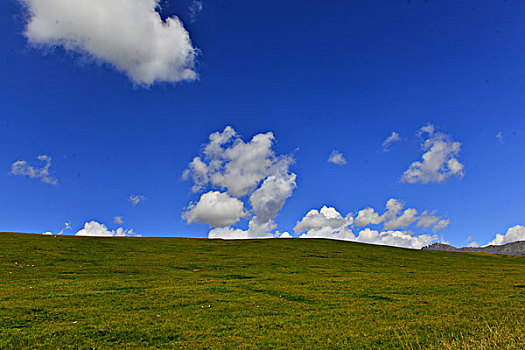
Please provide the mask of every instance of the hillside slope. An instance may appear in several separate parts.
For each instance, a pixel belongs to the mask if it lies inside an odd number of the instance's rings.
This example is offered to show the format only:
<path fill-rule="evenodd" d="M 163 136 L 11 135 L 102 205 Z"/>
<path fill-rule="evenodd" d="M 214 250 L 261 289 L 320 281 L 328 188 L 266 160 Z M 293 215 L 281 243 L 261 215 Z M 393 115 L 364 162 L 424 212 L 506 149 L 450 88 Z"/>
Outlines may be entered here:
<path fill-rule="evenodd" d="M 525 302 L 525 258 L 517 256 L 412 250 L 337 241 L 306 239 L 236 241 L 172 238 L 94 238 L 0 233 L 0 349 L 36 348 L 40 349 L 91 348 L 105 349 L 126 348 L 207 348 L 215 349 L 248 348 L 391 348 L 524 348 Z"/>

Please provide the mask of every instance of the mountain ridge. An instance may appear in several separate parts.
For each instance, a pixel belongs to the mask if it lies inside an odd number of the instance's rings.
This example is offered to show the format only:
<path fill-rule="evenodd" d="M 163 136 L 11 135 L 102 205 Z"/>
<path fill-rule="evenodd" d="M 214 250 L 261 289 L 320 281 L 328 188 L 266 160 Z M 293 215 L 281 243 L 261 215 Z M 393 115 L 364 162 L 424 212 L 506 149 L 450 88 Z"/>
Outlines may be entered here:
<path fill-rule="evenodd" d="M 483 247 L 467 247 L 457 248 L 451 245 L 446 244 L 442 243 L 435 243 L 421 248 L 421 250 L 431 250 L 448 251 L 471 252 L 478 252 L 498 254 L 519 255 L 525 255 L 525 241 L 518 241 L 500 245 L 491 245 Z"/>

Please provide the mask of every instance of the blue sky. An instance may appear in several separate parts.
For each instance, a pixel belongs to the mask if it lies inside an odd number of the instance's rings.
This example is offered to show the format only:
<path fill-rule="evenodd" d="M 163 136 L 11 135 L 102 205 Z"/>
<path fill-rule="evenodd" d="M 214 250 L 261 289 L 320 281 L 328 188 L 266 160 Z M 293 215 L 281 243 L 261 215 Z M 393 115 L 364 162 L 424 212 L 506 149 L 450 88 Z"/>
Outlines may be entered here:
<path fill-rule="evenodd" d="M 60 232 L 69 221 L 73 235 L 92 219 L 115 231 L 119 226 L 145 236 L 208 237 L 209 224 L 189 223 L 180 216 L 207 191 L 230 192 L 215 185 L 194 194 L 191 180 L 184 181 L 181 175 L 195 156 L 201 156 L 210 135 L 231 126 L 245 143 L 255 135 L 272 132 L 275 138 L 271 150 L 279 160 L 287 155 L 294 159 L 283 172 L 296 175 L 292 189 L 275 216 L 275 230 L 300 236 L 292 230 L 310 210 L 333 206 L 345 219 L 352 212 L 354 223 L 345 222 L 356 237 L 363 228 L 354 224 L 360 210 L 370 207 L 383 215 L 386 201 L 394 197 L 420 213 L 435 210 L 439 218 L 451 220 L 446 228 L 435 232 L 414 225 L 398 228 L 416 234 L 435 234 L 452 244 L 465 246 L 469 235 L 480 244 L 486 244 L 515 225 L 525 225 L 525 87 L 525 4 L 518 1 L 360 1 L 327 3 L 319 1 L 202 1 L 202 11 L 190 11 L 193 1 L 163 1 L 159 10 L 162 20 L 177 15 L 189 35 L 192 47 L 199 50 L 190 66 L 199 78 L 173 82 L 147 82 L 147 78 L 129 78 L 134 70 L 114 69 L 118 64 L 71 47 L 31 41 L 26 30 L 32 16 L 45 18 L 45 9 L 29 6 L 32 14 L 16 0 L 2 1 L 0 71 L 4 80 L 0 87 L 0 188 L 4 198 L 0 203 L 0 231 Z M 423 155 L 422 143 L 433 136 L 417 134 L 425 125 L 435 125 L 435 134 L 446 135 L 448 141 L 462 143 L 455 157 L 463 166 L 462 175 L 452 175 L 442 182 L 410 183 L 401 180 L 404 172 Z M 41 177 L 15 175 L 12 166 L 18 160 L 37 169 L 46 163 L 37 159 L 41 154 L 50 157 L 49 173 L 57 184 L 44 183 Z M 249 213 L 231 227 L 245 229 L 253 213 L 248 196 L 239 198 Z M 380 146 L 395 130 L 401 138 L 386 153 Z M 347 159 L 344 165 L 329 163 L 328 156 L 336 149 Z M 60 20 L 76 26 L 74 14 L 65 11 Z M 131 195 L 142 195 L 146 199 L 135 205 L 128 200 Z M 125 24 L 127 10 L 111 20 Z M 116 43 L 124 41 L 117 32 L 107 32 Z M 86 26 L 82 33 L 90 37 L 95 27 Z M 122 217 L 123 224 L 114 224 L 114 216 Z"/>

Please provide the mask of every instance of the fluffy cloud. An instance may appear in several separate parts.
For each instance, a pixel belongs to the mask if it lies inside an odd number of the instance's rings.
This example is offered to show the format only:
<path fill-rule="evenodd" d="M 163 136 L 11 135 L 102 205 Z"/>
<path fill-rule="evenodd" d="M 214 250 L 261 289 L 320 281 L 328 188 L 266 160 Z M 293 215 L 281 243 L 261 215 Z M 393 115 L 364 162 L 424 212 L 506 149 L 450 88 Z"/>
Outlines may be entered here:
<path fill-rule="evenodd" d="M 13 163 L 11 169 L 11 175 L 20 175 L 25 176 L 31 178 L 38 178 L 43 182 L 48 184 L 57 185 L 57 179 L 50 174 L 51 161 L 51 157 L 44 155 L 40 155 L 37 159 L 45 163 L 42 167 L 38 168 L 31 166 L 25 161 L 20 160 Z"/>
<path fill-rule="evenodd" d="M 341 152 L 334 150 L 330 155 L 327 161 L 338 165 L 345 165 L 347 162 Z"/>
<path fill-rule="evenodd" d="M 131 195 L 128 197 L 128 201 L 134 206 L 138 205 L 139 203 L 144 201 L 145 199 L 146 201 L 146 197 L 142 195 Z"/>
<path fill-rule="evenodd" d="M 488 245 L 500 245 L 512 242 L 519 241 L 525 241 L 525 226 L 520 225 L 516 225 L 516 226 L 509 228 L 506 234 L 504 235 L 500 234 L 496 234 L 496 238 L 490 242 L 489 241 Z"/>
<path fill-rule="evenodd" d="M 415 236 L 409 231 L 392 231 L 392 230 L 381 232 L 367 228 L 360 232 L 356 240 L 362 242 L 376 244 L 395 246 L 411 248 L 416 248 L 418 249 L 429 244 L 439 238 L 436 234 L 431 236 L 426 234 Z"/>
<path fill-rule="evenodd" d="M 37 46 L 55 47 L 60 46 L 67 50 L 76 52 L 98 62 L 104 62 L 127 75 L 134 83 L 147 86 L 157 82 L 173 82 L 198 79 L 194 69 L 194 62 L 197 50 L 193 47 L 188 33 L 179 19 L 175 16 L 162 20 L 158 12 L 159 0 L 19 0 L 26 6 L 29 15 L 25 35 L 30 43 Z"/>
<path fill-rule="evenodd" d="M 132 229 L 126 230 L 120 227 L 115 230 L 108 230 L 104 224 L 99 223 L 95 221 L 85 222 L 84 228 L 80 230 L 76 233 L 76 236 L 86 236 L 109 237 L 115 237 L 132 236 L 136 236 Z"/>
<path fill-rule="evenodd" d="M 243 141 L 233 128 L 228 126 L 221 132 L 216 132 L 210 135 L 209 142 L 204 148 L 204 157 L 195 157 L 183 174 L 183 179 L 190 179 L 194 182 L 193 191 L 198 192 L 208 185 L 227 190 L 229 194 L 235 197 L 242 197 L 254 191 L 261 182 L 279 168 L 291 163 L 290 157 L 276 157 L 272 149 L 275 138 L 272 132 L 256 135 L 247 143 Z"/>
<path fill-rule="evenodd" d="M 353 222 L 352 214 L 349 214 L 344 218 L 335 208 L 331 207 L 323 206 L 320 211 L 314 209 L 309 211 L 304 218 L 299 221 L 294 228 L 294 232 L 297 234 L 303 233 L 300 238 L 325 238 L 345 240 L 351 240 L 355 238 L 354 234 L 349 227 Z"/>
<path fill-rule="evenodd" d="M 422 149 L 426 152 L 422 156 L 422 161 L 417 161 L 413 162 L 403 175 L 402 181 L 409 183 L 426 183 L 435 182 L 440 183 L 453 176 L 461 177 L 464 175 L 463 170 L 464 166 L 456 158 L 460 151 L 461 143 L 453 141 L 449 136 L 442 133 L 434 133 L 434 125 L 428 125 L 420 129 L 419 134 L 428 136 L 422 145 Z"/>
<path fill-rule="evenodd" d="M 417 218 L 417 210 L 413 208 L 409 208 L 404 211 L 402 215 L 396 217 L 391 220 L 384 223 L 384 228 L 388 230 L 394 230 L 400 228 L 406 227 L 412 224 Z"/>
<path fill-rule="evenodd" d="M 214 132 L 209 137 L 209 141 L 203 148 L 202 155 L 196 157 L 189 163 L 188 167 L 183 173 L 183 178 L 193 182 L 192 192 L 199 192 L 207 188 L 213 189 L 207 193 L 221 193 L 222 202 L 229 202 L 228 208 L 236 207 L 230 211 L 223 210 L 219 205 L 212 205 L 206 206 L 206 215 L 216 218 L 225 218 L 225 220 L 204 220 L 204 210 L 195 215 L 203 196 L 197 205 L 190 205 L 189 209 L 182 216 L 190 223 L 194 222 L 207 223 L 214 228 L 208 233 L 210 238 L 225 238 L 229 239 L 274 237 L 273 231 L 276 227 L 274 221 L 278 213 L 292 193 L 296 186 L 296 175 L 290 172 L 289 168 L 293 161 L 292 156 L 277 156 L 272 149 L 275 139 L 272 132 L 256 134 L 249 142 L 244 142 L 232 127 L 228 126 L 221 132 Z M 248 230 L 230 227 L 238 222 L 245 214 L 244 209 L 249 204 L 252 216 L 248 224 Z M 218 192 L 217 189 L 226 192 Z"/>
<path fill-rule="evenodd" d="M 373 208 L 367 208 L 362 210 L 358 211 L 358 214 L 355 220 L 355 224 L 358 226 L 366 226 L 371 224 L 374 225 L 381 223 L 385 219 L 379 215 Z"/>
<path fill-rule="evenodd" d="M 282 233 L 276 232 L 276 237 L 281 238 L 292 238 L 292 237 L 289 232 L 284 232 Z"/>
<path fill-rule="evenodd" d="M 427 228 L 436 224 L 440 219 L 440 217 L 429 213 L 428 211 L 424 211 L 419 218 L 417 224 L 418 227 L 422 227 Z"/>
<path fill-rule="evenodd" d="M 394 131 L 393 131 L 391 135 L 385 139 L 383 143 L 382 144 L 382 150 L 385 152 L 389 152 L 392 144 L 400 140 L 402 140 L 401 139 L 398 133 Z"/>
<path fill-rule="evenodd" d="M 227 193 L 223 193 L 216 191 L 212 191 L 202 194 L 197 204 L 190 204 L 189 208 L 181 216 L 189 223 L 202 223 L 207 224 L 213 227 L 222 227 L 234 225 L 245 215 L 243 202 L 236 198 L 230 197 Z"/>
<path fill-rule="evenodd" d="M 309 211 L 296 225 L 294 229 L 296 234 L 302 234 L 300 238 L 325 238 L 354 241 L 412 248 L 419 248 L 437 240 L 437 235 L 428 233 L 416 234 L 408 230 L 396 230 L 400 228 L 406 228 L 415 223 L 419 227 L 423 226 L 418 223 L 417 209 L 412 208 L 404 209 L 404 203 L 397 199 L 388 199 L 385 212 L 381 215 L 372 208 L 367 208 L 359 211 L 355 221 L 352 214 L 343 216 L 334 208 L 325 206 L 319 211 L 315 209 Z M 450 220 L 435 216 L 436 220 L 426 224 L 425 228 L 431 228 L 434 232 L 447 226 Z M 351 227 L 374 225 L 384 224 L 381 230 L 366 228 L 362 229 L 356 238 Z M 424 215 L 428 215 L 428 211 L 424 211 Z"/>
<path fill-rule="evenodd" d="M 115 216 L 114 219 L 114 223 L 120 225 L 124 223 L 124 221 L 122 217 L 120 216 Z"/>

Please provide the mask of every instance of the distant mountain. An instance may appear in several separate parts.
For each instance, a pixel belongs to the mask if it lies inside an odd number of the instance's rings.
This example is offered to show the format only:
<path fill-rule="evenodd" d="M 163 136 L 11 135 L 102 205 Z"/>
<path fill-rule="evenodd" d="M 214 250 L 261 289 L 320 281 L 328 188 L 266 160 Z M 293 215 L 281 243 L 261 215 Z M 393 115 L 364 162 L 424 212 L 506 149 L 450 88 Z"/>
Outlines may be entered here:
<path fill-rule="evenodd" d="M 521 255 L 525 255 L 525 241 L 516 241 L 518 242 L 513 242 L 502 245 L 492 245 L 484 247 L 469 247 L 457 248 L 453 246 L 447 244 L 439 243 L 435 243 L 424 247 L 420 249 L 425 250 L 434 250 L 447 251 L 480 252 L 500 254 Z"/>

